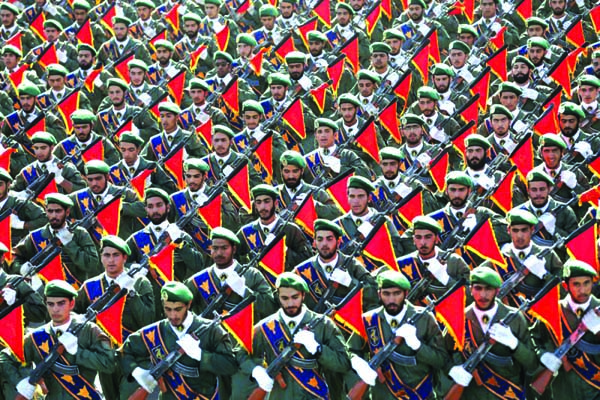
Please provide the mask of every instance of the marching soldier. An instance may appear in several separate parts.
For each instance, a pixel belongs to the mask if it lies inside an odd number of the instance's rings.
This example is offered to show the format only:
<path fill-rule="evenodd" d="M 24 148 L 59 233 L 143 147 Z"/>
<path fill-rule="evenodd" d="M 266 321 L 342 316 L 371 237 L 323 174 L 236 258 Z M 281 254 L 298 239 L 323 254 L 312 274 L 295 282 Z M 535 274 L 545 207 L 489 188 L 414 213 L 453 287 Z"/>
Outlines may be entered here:
<path fill-rule="evenodd" d="M 172 57 L 175 51 L 174 45 L 168 40 L 160 39 L 155 42 L 154 46 L 156 50 L 156 57 L 157 61 L 153 64 L 149 64 L 147 76 L 150 83 L 157 86 L 162 87 L 181 73 L 184 73 L 186 83 L 191 78 L 191 74 L 187 71 L 187 67 L 183 64 L 172 60 Z"/>
<path fill-rule="evenodd" d="M 206 38 L 199 34 L 199 30 L 202 19 L 198 14 L 191 12 L 187 12 L 182 18 L 184 35 L 179 41 L 175 43 L 175 51 L 173 54 L 173 59 L 181 62 L 186 65 L 191 66 L 191 54 L 207 43 Z M 205 75 L 212 66 L 211 62 L 213 49 L 209 46 L 206 50 L 202 51 L 199 57 L 197 66 L 191 73 L 200 78 L 204 78 Z"/>
<path fill-rule="evenodd" d="M 17 47 L 9 44 L 5 44 L 1 52 L 4 67 L 0 72 L 0 81 L 3 91 L 0 97 L 0 110 L 4 115 L 8 115 L 16 109 L 15 106 L 19 105 L 17 92 L 9 77 L 17 80 L 20 68 L 26 68 L 23 73 L 22 78 L 36 85 L 41 91 L 44 87 L 34 71 L 29 70 L 21 63 L 22 57 L 22 51 Z M 3 13 L 0 10 L 0 15 Z"/>
<path fill-rule="evenodd" d="M 439 101 L 441 97 L 434 88 L 423 86 L 417 90 L 417 102 L 410 108 L 425 121 L 427 134 L 429 138 L 428 142 L 431 144 L 444 143 L 455 133 L 459 131 L 459 124 L 452 118 L 444 114 L 439 107 Z"/>
<path fill-rule="evenodd" d="M 149 41 L 166 29 L 165 25 L 159 20 L 152 18 L 153 13 L 156 7 L 152 1 L 148 0 L 136 0 L 134 4 L 138 17 L 138 19 L 133 22 L 129 29 L 133 38 L 146 42 Z"/>
<path fill-rule="evenodd" d="M 126 100 L 129 104 L 144 108 L 145 107 L 149 107 L 157 101 L 166 92 L 162 87 L 146 82 L 146 77 L 148 76 L 149 68 L 142 60 L 133 59 L 127 63 L 129 74 L 130 84 Z"/>
<path fill-rule="evenodd" d="M 558 119 L 560 131 L 559 134 L 567 146 L 565 158 L 568 158 L 570 163 L 580 163 L 585 159 L 596 153 L 600 150 L 600 138 L 596 135 L 591 135 L 582 131 L 580 128 L 581 123 L 585 118 L 585 114 L 580 106 L 571 102 L 562 102 L 558 111 Z M 586 176 L 591 177 L 589 172 L 583 171 Z"/>
<path fill-rule="evenodd" d="M 179 119 L 183 129 L 192 130 L 192 127 L 197 127 L 204 124 L 210 119 L 214 125 L 223 125 L 229 127 L 229 122 L 222 111 L 218 108 L 211 104 L 207 103 L 207 99 L 211 93 L 211 87 L 202 79 L 194 78 L 189 81 L 186 90 L 192 102 L 190 106 L 182 110 Z"/>
<path fill-rule="evenodd" d="M 91 8 L 90 4 L 85 0 L 76 0 L 72 2 L 73 14 L 73 23 L 65 28 L 64 33 L 74 46 L 78 46 L 77 33 L 85 34 L 85 32 L 80 30 L 89 18 L 89 12 Z M 96 49 L 100 48 L 104 41 L 109 39 L 100 25 L 99 24 L 95 24 L 90 21 L 90 28 L 92 35 L 93 47 Z"/>
<path fill-rule="evenodd" d="M 63 40 L 63 25 L 56 20 L 51 19 L 45 21 L 43 25 L 43 31 L 46 38 L 44 43 L 34 48 L 23 58 L 29 62 L 33 60 L 37 61 L 33 65 L 33 69 L 37 72 L 38 76 L 42 77 L 46 74 L 41 63 L 37 62 L 43 56 L 46 51 L 55 51 L 56 57 L 58 62 L 70 71 L 77 67 L 76 56 L 77 55 L 75 47 L 67 40 Z"/>
<path fill-rule="evenodd" d="M 93 111 L 97 111 L 101 104 L 107 94 L 107 89 L 104 84 L 111 76 L 108 72 L 103 70 L 92 81 L 90 76 L 93 76 L 95 67 L 97 62 L 97 52 L 95 48 L 85 43 L 80 43 L 77 47 L 77 60 L 78 68 L 73 70 L 65 78 L 65 83 L 68 88 L 77 88 L 88 97 Z M 87 82 L 89 78 L 91 81 Z"/>
<path fill-rule="evenodd" d="M 488 140 L 480 134 L 470 134 L 464 139 L 465 149 L 465 153 L 466 167 L 464 171 L 466 175 L 470 177 L 474 185 L 474 189 L 482 188 L 483 190 L 487 190 L 496 185 L 501 175 L 498 170 L 502 167 L 497 167 L 495 171 L 490 167 L 488 157 L 488 151 L 491 146 Z"/>
<path fill-rule="evenodd" d="M 598 108 L 598 95 L 600 88 L 600 79 L 593 75 L 584 75 L 578 78 L 578 84 L 577 91 L 579 102 L 585 114 L 585 119 L 580 122 L 580 127 L 584 132 L 592 134 L 600 130 L 600 108 Z"/>
<path fill-rule="evenodd" d="M 285 57 L 285 61 L 291 85 L 296 95 L 303 97 L 312 90 L 320 86 L 323 82 L 317 75 L 305 73 L 306 65 L 306 54 L 298 51 L 289 52 Z M 333 106 L 332 95 L 327 88 L 325 99 L 322 110 L 320 105 L 318 105 L 313 96 L 309 96 L 308 101 L 304 101 L 308 106 L 315 116 L 329 117 L 333 112 Z"/>
<path fill-rule="evenodd" d="M 21 11 L 17 6 L 9 2 L 3 2 L 0 6 L 0 14 L 2 27 L 0 31 L 1 37 L 6 46 L 6 42 L 20 33 L 21 35 L 21 43 L 22 47 L 20 50 L 25 54 L 29 53 L 29 51 L 38 45 L 39 41 L 31 30 L 23 27 L 22 25 L 18 24 L 18 18 Z"/>
<path fill-rule="evenodd" d="M 115 16 L 112 20 L 114 36 L 103 44 L 99 51 L 99 59 L 105 66 L 111 60 L 115 61 L 120 60 L 130 54 L 134 54 L 135 58 L 143 61 L 148 65 L 153 64 L 150 55 L 145 45 L 140 41 L 132 37 L 129 32 L 129 27 L 133 22 L 125 16 Z"/>

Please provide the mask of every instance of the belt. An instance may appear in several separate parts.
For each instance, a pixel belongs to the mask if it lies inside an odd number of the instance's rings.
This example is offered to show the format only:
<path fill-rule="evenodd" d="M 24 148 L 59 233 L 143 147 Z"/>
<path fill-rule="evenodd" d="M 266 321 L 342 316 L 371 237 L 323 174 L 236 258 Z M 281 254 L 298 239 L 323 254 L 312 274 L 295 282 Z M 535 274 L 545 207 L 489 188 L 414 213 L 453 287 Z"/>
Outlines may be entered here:
<path fill-rule="evenodd" d="M 316 359 L 302 359 L 297 357 L 293 357 L 290 361 L 290 365 L 298 368 L 307 369 L 316 369 L 318 365 Z"/>

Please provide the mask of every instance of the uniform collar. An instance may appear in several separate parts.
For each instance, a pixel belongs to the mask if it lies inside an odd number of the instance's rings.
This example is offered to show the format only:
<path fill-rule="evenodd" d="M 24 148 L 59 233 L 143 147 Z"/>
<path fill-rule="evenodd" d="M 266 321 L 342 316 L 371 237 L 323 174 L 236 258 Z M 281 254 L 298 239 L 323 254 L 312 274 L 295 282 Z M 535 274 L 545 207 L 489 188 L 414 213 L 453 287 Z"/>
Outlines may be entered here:
<path fill-rule="evenodd" d="M 400 327 L 404 318 L 406 314 L 407 308 L 407 303 L 405 302 L 403 307 L 401 311 L 398 315 L 394 316 L 392 316 L 385 311 L 385 307 L 383 310 L 383 314 L 385 318 L 393 333 Z"/>
<path fill-rule="evenodd" d="M 478 309 L 474 302 L 474 304 L 472 309 L 479 323 L 484 334 L 487 333 L 493 319 L 497 312 L 498 309 L 498 305 L 495 301 L 492 308 L 488 310 L 482 310 Z M 487 320 L 487 322 L 484 322 L 484 316 Z"/>
<path fill-rule="evenodd" d="M 291 333 L 295 332 L 302 321 L 306 313 L 307 309 L 303 303 L 301 311 L 298 315 L 294 317 L 290 317 L 286 315 L 284 311 L 281 308 L 278 312 L 279 316 L 279 320 L 287 326 Z M 289 327 L 291 322 L 293 322 L 293 328 Z"/>
<path fill-rule="evenodd" d="M 178 338 L 180 338 L 184 336 L 187 332 L 193 322 L 193 313 L 188 310 L 186 318 L 184 320 L 181 325 L 183 327 L 180 331 L 178 326 L 177 328 L 170 323 L 169 324 L 169 325 Z"/>

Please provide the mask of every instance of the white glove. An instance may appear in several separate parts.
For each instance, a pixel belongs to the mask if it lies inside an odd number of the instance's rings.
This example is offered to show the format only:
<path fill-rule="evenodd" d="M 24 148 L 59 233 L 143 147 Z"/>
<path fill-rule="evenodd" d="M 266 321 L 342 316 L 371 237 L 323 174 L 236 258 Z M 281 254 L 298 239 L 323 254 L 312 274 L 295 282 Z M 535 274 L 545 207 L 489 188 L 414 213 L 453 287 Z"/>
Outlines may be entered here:
<path fill-rule="evenodd" d="M 433 258 L 427 261 L 428 265 L 427 268 L 436 279 L 444 285 L 447 285 L 450 279 L 450 277 L 447 272 L 447 267 L 443 264 L 436 258 Z"/>
<path fill-rule="evenodd" d="M 370 367 L 369 363 L 365 360 L 358 356 L 354 355 L 351 359 L 351 363 L 352 369 L 356 372 L 360 379 L 366 383 L 370 386 L 374 386 L 376 382 L 377 372 Z"/>
<path fill-rule="evenodd" d="M 184 4 L 180 4 L 180 5 L 177 11 L 180 16 L 182 16 L 187 13 L 187 8 Z"/>
<path fill-rule="evenodd" d="M 524 262 L 525 267 L 533 274 L 542 280 L 547 273 L 545 266 L 545 261 L 539 258 L 534 255 L 530 255 Z"/>
<path fill-rule="evenodd" d="M 57 233 L 57 237 L 59 238 L 63 245 L 65 245 L 72 241 L 74 234 L 72 233 L 65 227 L 66 228 L 61 228 Z"/>
<path fill-rule="evenodd" d="M 548 352 L 546 352 L 541 355 L 540 361 L 545 367 L 554 373 L 556 373 L 560 368 L 562 364 L 562 360 L 554 355 L 555 354 Z"/>
<path fill-rule="evenodd" d="M 59 185 L 63 183 L 65 179 L 62 176 L 62 171 L 58 166 L 56 163 L 48 163 L 47 166 L 47 171 L 50 173 L 54 173 L 55 179 L 56 184 Z"/>
<path fill-rule="evenodd" d="M 512 5 L 508 2 L 504 2 L 501 7 L 503 12 L 505 13 L 509 13 L 511 11 L 512 7 Z"/>
<path fill-rule="evenodd" d="M 577 184 L 577 180 L 576 176 L 573 172 L 565 170 L 566 171 L 562 171 L 560 175 L 561 181 L 563 181 L 570 189 L 574 189 L 575 188 Z"/>
<path fill-rule="evenodd" d="M 54 16 L 58 13 L 58 11 L 56 7 L 48 1 L 47 1 L 44 7 L 43 6 L 44 11 L 45 11 L 51 15 Z"/>
<path fill-rule="evenodd" d="M 512 350 L 516 349 L 518 345 L 518 340 L 516 336 L 511 331 L 510 327 L 503 325 L 499 323 L 494 323 L 489 330 L 490 338 L 508 347 Z"/>
<path fill-rule="evenodd" d="M 398 194 L 399 196 L 403 198 L 410 194 L 412 191 L 411 187 L 402 182 L 401 182 L 394 188 L 394 192 Z"/>
<path fill-rule="evenodd" d="M 434 126 L 432 128 L 431 126 L 429 133 L 432 138 L 442 143 L 446 141 L 447 137 L 447 135 L 441 130 Z"/>
<path fill-rule="evenodd" d="M 341 171 L 341 163 L 340 159 L 337 158 L 332 156 L 327 156 L 325 157 L 324 158 L 324 165 L 328 167 L 334 172 L 337 174 Z"/>
<path fill-rule="evenodd" d="M 585 7 L 585 1 L 583 0 L 576 0 L 575 2 L 578 7 L 581 8 Z"/>
<path fill-rule="evenodd" d="M 200 347 L 200 341 L 193 338 L 190 334 L 186 334 L 176 342 L 185 352 L 189 357 L 197 361 L 200 361 L 202 356 L 202 350 Z"/>
<path fill-rule="evenodd" d="M 29 195 L 27 192 L 28 191 L 11 191 L 12 195 L 16 198 L 23 201 L 28 201 Z"/>
<path fill-rule="evenodd" d="M 539 96 L 539 92 L 535 90 L 530 88 L 526 88 L 525 90 L 524 88 L 522 95 L 520 95 L 524 98 L 530 99 L 534 101 L 537 100 L 538 96 Z"/>
<path fill-rule="evenodd" d="M 180 70 L 173 65 L 164 70 L 169 77 L 174 77 L 179 71 Z"/>
<path fill-rule="evenodd" d="M 417 351 L 421 347 L 421 342 L 418 338 L 416 334 L 416 326 L 405 323 L 397 329 L 395 335 L 398 337 L 403 337 L 407 345 L 413 350 Z"/>
<path fill-rule="evenodd" d="M 442 99 L 438 101 L 438 106 L 441 111 L 445 111 L 446 112 L 450 115 L 454 113 L 455 111 L 455 106 L 453 102 L 448 100 L 442 100 Z"/>
<path fill-rule="evenodd" d="M 181 229 L 175 224 L 169 224 L 166 230 L 170 237 L 172 241 L 175 241 L 182 237 L 183 233 Z"/>
<path fill-rule="evenodd" d="M 301 330 L 295 334 L 293 339 L 294 343 L 300 344 L 304 346 L 309 353 L 313 355 L 317 353 L 319 347 L 319 343 L 315 340 L 315 336 L 313 332 L 308 330 Z"/>
<path fill-rule="evenodd" d="M 138 383 L 141 387 L 149 393 L 152 393 L 156 388 L 158 384 L 154 377 L 149 373 L 149 370 L 143 369 L 137 366 L 132 372 L 132 376 Z"/>
<path fill-rule="evenodd" d="M 20 274 L 23 276 L 27 275 L 29 272 L 35 268 L 29 261 L 21 265 L 20 270 Z"/>
<path fill-rule="evenodd" d="M 77 353 L 78 347 L 78 337 L 69 332 L 64 332 L 58 339 L 59 342 L 63 344 L 66 350 L 69 354 L 74 355 Z"/>
<path fill-rule="evenodd" d="M 34 395 L 36 387 L 35 385 L 31 385 L 29 382 L 29 378 L 24 378 L 17 384 L 16 388 L 17 392 L 27 399 L 32 399 Z"/>
<path fill-rule="evenodd" d="M 470 71 L 469 71 L 465 68 L 460 71 L 459 76 L 463 78 L 467 83 L 471 83 L 474 79 L 474 77 Z"/>
<path fill-rule="evenodd" d="M 98 88 L 102 88 L 103 86 L 103 81 L 100 76 L 99 74 L 94 80 L 93 82 L 94 86 Z"/>
<path fill-rule="evenodd" d="M 306 91 L 308 91 L 311 89 L 312 85 L 312 81 L 305 75 L 304 75 L 298 80 L 298 84 Z"/>
<path fill-rule="evenodd" d="M 471 54 L 468 59 L 468 64 L 473 65 L 479 65 L 479 64 L 481 61 L 481 59 L 475 54 Z"/>
<path fill-rule="evenodd" d="M 494 179 L 485 174 L 481 174 L 477 179 L 477 183 L 485 190 L 489 190 L 491 188 L 495 185 L 495 183 Z"/>
<path fill-rule="evenodd" d="M 235 293 L 242 297 L 244 297 L 246 290 L 246 279 L 238 274 L 235 270 L 232 273 L 228 274 L 227 278 L 225 282 Z"/>
<path fill-rule="evenodd" d="M 433 7 L 432 11 L 432 15 L 435 16 L 440 16 L 443 7 L 442 4 L 437 4 Z"/>
<path fill-rule="evenodd" d="M 296 205 L 301 205 L 304 200 L 306 197 L 308 193 L 300 193 L 294 197 L 294 203 L 298 204 Z"/>
<path fill-rule="evenodd" d="M 12 306 L 15 303 L 16 299 L 16 293 L 17 293 L 14 289 L 7 287 L 5 287 L 2 291 L 2 295 L 4 300 L 8 306 Z"/>
<path fill-rule="evenodd" d="M 499 22 L 494 22 L 490 27 L 490 28 L 494 33 L 498 33 L 502 27 Z"/>
<path fill-rule="evenodd" d="M 265 368 L 261 366 L 256 366 L 252 371 L 252 377 L 256 380 L 259 387 L 266 392 L 270 392 L 273 388 L 274 384 L 274 380 L 269 376 Z"/>
<path fill-rule="evenodd" d="M 25 222 L 20 219 L 17 214 L 11 214 L 10 218 L 10 222 L 11 228 L 16 229 L 24 229 L 24 226 Z"/>
<path fill-rule="evenodd" d="M 450 368 L 449 375 L 455 382 L 464 387 L 468 387 L 473 377 L 472 374 L 465 370 L 465 368 L 461 365 L 457 366 Z"/>
<path fill-rule="evenodd" d="M 418 155 L 416 159 L 416 160 L 422 167 L 428 166 L 431 161 L 432 158 L 427 153 L 423 153 L 419 155 Z"/>
<path fill-rule="evenodd" d="M 582 141 L 575 143 L 574 148 L 575 151 L 579 153 L 582 157 L 586 158 L 592 155 L 593 153 L 591 146 L 588 142 Z"/>
<path fill-rule="evenodd" d="M 332 273 L 330 279 L 346 287 L 349 287 L 352 281 L 352 279 L 348 271 L 344 270 L 340 268 L 336 268 Z"/>
<path fill-rule="evenodd" d="M 68 61 L 68 57 L 66 51 L 58 49 L 56 52 L 58 59 L 60 63 L 65 63 Z"/>
<path fill-rule="evenodd" d="M 135 280 L 126 273 L 123 273 L 117 277 L 115 281 L 118 286 L 122 289 L 125 289 L 129 291 L 133 290 Z"/>
<path fill-rule="evenodd" d="M 422 36 L 426 36 L 429 32 L 430 31 L 430 27 L 425 24 L 420 24 L 419 28 L 418 26 L 418 31 L 420 32 Z"/>
<path fill-rule="evenodd" d="M 593 309 L 589 311 L 583 316 L 582 321 L 588 329 L 590 331 L 595 334 L 597 334 L 600 330 L 600 315 L 599 317 Z"/>
<path fill-rule="evenodd" d="M 133 277 L 134 281 L 136 281 L 141 278 L 144 277 L 146 277 L 148 272 L 148 268 L 143 268 L 136 272 Z M 140 264 L 138 263 L 132 263 L 129 268 L 132 269 L 134 269 L 140 267 Z"/>
<path fill-rule="evenodd" d="M 539 217 L 539 221 L 543 223 L 545 229 L 552 235 L 554 235 L 556 226 L 556 218 L 551 214 L 547 212 L 543 214 L 543 215 Z"/>
<path fill-rule="evenodd" d="M 463 223 L 463 227 L 467 228 L 470 231 L 474 229 L 474 228 L 477 224 L 477 222 L 475 214 L 470 214 L 466 216 L 464 221 Z"/>
<path fill-rule="evenodd" d="M 147 93 L 142 93 L 138 98 L 145 106 L 149 105 L 152 100 L 151 96 Z"/>

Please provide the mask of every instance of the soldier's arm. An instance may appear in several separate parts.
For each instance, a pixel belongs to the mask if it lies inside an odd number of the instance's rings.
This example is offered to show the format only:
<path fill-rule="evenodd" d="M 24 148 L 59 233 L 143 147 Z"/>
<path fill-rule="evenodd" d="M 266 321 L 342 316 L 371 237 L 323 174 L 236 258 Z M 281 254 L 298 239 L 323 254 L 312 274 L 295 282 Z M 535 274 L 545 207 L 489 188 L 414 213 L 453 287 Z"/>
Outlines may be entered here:
<path fill-rule="evenodd" d="M 202 337 L 201 343 L 206 343 L 207 348 L 203 346 L 202 357 L 199 364 L 200 371 L 209 371 L 215 373 L 217 370 L 220 375 L 226 376 L 235 374 L 238 370 L 238 364 L 233 352 L 233 346 L 229 336 L 225 330 L 218 325 L 212 327 L 207 334 L 209 340 L 206 340 Z"/>
<path fill-rule="evenodd" d="M 14 247 L 13 252 L 15 256 L 13 262 L 10 266 L 9 273 L 16 274 L 20 274 L 20 268 L 22 264 L 30 260 L 36 252 L 35 247 L 31 239 L 30 235 L 27 235 Z"/>
<path fill-rule="evenodd" d="M 417 324 L 418 327 L 417 332 L 421 345 L 416 353 L 417 362 L 422 362 L 436 368 L 448 363 L 449 357 L 444 344 L 442 333 L 433 315 L 428 315 L 420 320 Z"/>
<path fill-rule="evenodd" d="M 15 199 L 16 206 L 24 202 L 24 204 L 17 214 L 19 218 L 25 222 L 24 229 L 30 231 L 37 229 L 45 225 L 48 221 L 45 212 L 43 208 L 37 204 L 31 201 L 23 202 L 25 201 L 20 199 Z"/>
<path fill-rule="evenodd" d="M 154 295 L 150 281 L 147 278 L 143 277 L 137 280 L 134 286 L 135 292 L 135 296 L 129 297 L 127 301 L 130 303 L 132 310 L 136 310 L 131 315 L 137 327 L 142 327 L 150 324 L 154 322 L 155 304 Z"/>
<path fill-rule="evenodd" d="M 321 218 L 332 220 L 342 215 L 342 214 L 326 191 L 322 190 L 318 190 L 313 197 L 315 201 L 315 206 L 317 215 Z"/>
<path fill-rule="evenodd" d="M 75 230 L 73 239 L 68 243 L 62 245 L 62 250 L 72 261 L 75 271 L 72 271 L 75 275 L 84 277 L 93 276 L 102 273 L 102 269 L 100 265 L 99 257 L 94 243 L 89 233 L 81 227 L 79 227 Z"/>
<path fill-rule="evenodd" d="M 147 214 L 143 202 L 139 200 L 138 196 L 133 190 L 128 188 L 124 193 L 124 200 L 122 203 L 122 208 L 121 212 L 123 216 L 134 217 L 146 217 Z"/>
<path fill-rule="evenodd" d="M 71 193 L 86 187 L 86 183 L 80 173 L 72 163 L 68 163 L 61 169 L 61 174 L 64 180 L 60 185 L 65 191 L 67 193 Z"/>
<path fill-rule="evenodd" d="M 127 380 L 133 380 L 130 376 L 133 370 L 137 367 L 144 369 L 150 369 L 152 365 L 150 360 L 150 356 L 141 336 L 142 332 L 138 331 L 128 336 L 120 350 L 120 362 L 124 377 L 128 377 Z"/>
<path fill-rule="evenodd" d="M 516 349 L 514 351 L 513 356 L 523 367 L 524 371 L 534 371 L 539 365 L 529 328 L 527 320 L 523 315 L 519 315 L 516 320 L 512 323 L 510 327 L 514 335 L 518 338 L 519 342 Z"/>
<path fill-rule="evenodd" d="M 326 317 L 319 330 L 322 335 L 317 335 L 317 340 L 321 345 L 321 351 L 317 358 L 318 363 L 328 370 L 334 372 L 344 373 L 350 370 L 351 367 L 349 354 L 342 334 L 333 321 Z"/>
<path fill-rule="evenodd" d="M 261 318 L 269 315 L 275 312 L 277 308 L 277 303 L 273 296 L 273 291 L 270 285 L 260 271 L 252 267 L 245 275 L 249 278 L 246 283 L 250 291 L 256 295 L 255 306 L 255 310 L 257 310 Z"/>
<path fill-rule="evenodd" d="M 49 317 L 45 303 L 41 295 L 35 291 L 26 282 L 22 282 L 17 285 L 17 299 L 27 298 L 24 304 L 24 314 L 27 322 L 32 322 L 39 323 L 48 321 Z"/>

